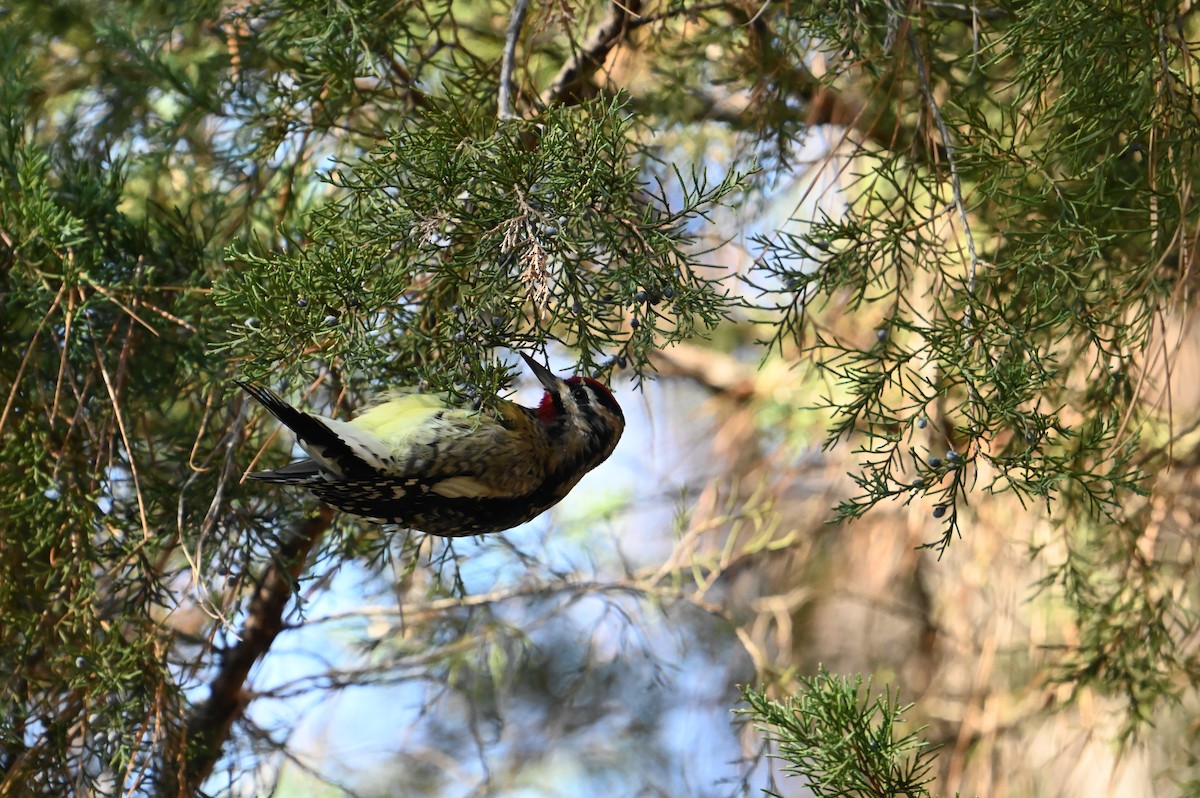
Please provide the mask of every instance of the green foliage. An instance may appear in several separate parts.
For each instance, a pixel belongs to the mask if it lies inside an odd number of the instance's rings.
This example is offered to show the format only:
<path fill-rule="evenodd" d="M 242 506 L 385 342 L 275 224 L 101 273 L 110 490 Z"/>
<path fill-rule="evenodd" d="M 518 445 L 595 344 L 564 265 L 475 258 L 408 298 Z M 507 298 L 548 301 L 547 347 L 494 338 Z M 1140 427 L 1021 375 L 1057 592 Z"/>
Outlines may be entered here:
<path fill-rule="evenodd" d="M 237 479 L 261 440 L 228 378 L 274 379 L 368 392 L 411 382 L 485 399 L 507 387 L 502 348 L 565 344 L 588 374 L 629 366 L 642 378 L 654 350 L 703 334 L 732 313 L 704 234 L 717 204 L 745 205 L 744 187 L 786 180 L 813 121 L 847 126 L 854 157 L 834 163 L 846 211 L 761 234 L 752 281 L 778 310 L 765 337 L 785 355 L 807 352 L 827 379 L 828 445 L 852 440 L 862 458 L 857 491 L 835 510 L 847 521 L 888 500 L 933 505 L 939 551 L 968 530 L 966 504 L 1005 492 L 1060 519 L 1043 587 L 1065 601 L 1080 638 L 1057 662 L 1056 679 L 1127 698 L 1131 732 L 1197 679 L 1195 570 L 1186 544 L 1165 564 L 1144 533 L 1154 524 L 1148 477 L 1188 460 L 1171 442 L 1146 353 L 1193 290 L 1197 156 L 1195 15 L 1168 4 L 1036 1 L 1022 6 L 868 1 L 741 6 L 714 4 L 536 4 L 517 47 L 517 120 L 498 121 L 495 106 L 509 5 L 486 2 L 118 2 L 8 3 L 0 38 L 0 650 L 0 786 L 34 783 L 48 795 L 112 784 L 145 794 L 187 754 L 185 724 L 238 635 L 263 571 L 292 531 L 314 521 L 309 499 L 241 491 Z M 930 752 L 914 735 L 892 739 L 904 708 L 823 673 L 788 705 L 746 695 L 802 774 L 843 794 L 923 793 Z M 529 658 L 508 618 L 489 635 L 443 622 L 444 651 L 415 634 L 404 639 L 430 673 L 485 672 L 478 693 L 501 692 Z M 317 593 L 351 554 L 376 574 L 390 566 L 435 601 L 462 594 L 464 580 L 425 573 L 409 546 L 350 534 L 319 546 L 303 588 Z M 711 155 L 711 141 L 766 167 L 747 176 Z M 581 57 L 607 16 L 620 17 L 605 51 Z M 681 150 L 697 153 L 695 170 L 673 167 Z M 555 95 L 547 88 L 574 75 L 581 81 Z M 451 547 L 427 571 L 456 560 Z"/>
<path fill-rule="evenodd" d="M 144 569 L 167 554 L 159 534 L 176 517 L 178 468 L 151 468 L 156 457 L 178 466 L 184 462 L 192 433 L 184 440 L 150 434 L 156 419 L 136 414 L 121 398 L 134 391 L 146 412 L 171 393 L 177 353 L 187 349 L 160 285 L 190 278 L 193 266 L 182 247 L 172 247 L 169 259 L 154 243 L 178 242 L 169 223 L 152 227 L 120 211 L 125 173 L 120 167 L 106 170 L 40 143 L 30 134 L 31 121 L 15 112 L 13 102 L 32 91 L 31 68 L 10 37 L 0 49 L 0 69 L 11 75 L 0 134 L 0 180 L 7 198 L 0 208 L 0 227 L 4 237 L 0 324 L 0 516 L 0 647 L 6 652 L 0 670 L 0 745 L 7 783 L 30 783 L 47 794 L 64 793 L 101 772 L 130 772 L 146 765 L 172 730 L 161 726 L 158 741 L 142 732 L 155 716 L 174 716 L 179 698 L 157 613 L 168 599 L 163 583 Z M 129 362 L 135 349 L 154 363 L 134 372 Z"/>
<path fill-rule="evenodd" d="M 207 311 L 206 285 L 221 253 L 218 229 L 239 230 L 245 205 L 212 189 L 225 165 L 187 159 L 202 131 L 196 121 L 213 106 L 199 97 L 216 86 L 194 64 L 210 64 L 211 46 L 173 55 L 160 47 L 171 35 L 149 3 L 136 14 L 114 3 L 102 14 L 63 5 L 51 56 L 35 8 L 14 8 L 0 36 L 0 180 L 6 199 L 0 206 L 0 595 L 0 793 L 63 795 L 113 787 L 149 792 L 164 761 L 183 749 L 184 689 L 212 662 L 197 658 L 166 620 L 184 604 L 197 569 L 226 566 L 247 553 L 246 528 L 224 502 L 232 472 L 226 414 L 204 344 L 222 333 L 223 319 Z M 197 28 L 171 16 L 178 44 Z M 191 217 L 197 205 L 212 215 Z"/>
<path fill-rule="evenodd" d="M 930 795 L 927 785 L 931 782 L 936 750 L 920 737 L 923 728 L 898 737 L 898 729 L 913 705 L 901 705 L 890 689 L 872 696 L 872 683 L 859 677 L 837 677 L 820 668 L 816 676 L 802 679 L 797 693 L 780 702 L 767 697 L 766 693 L 751 687 L 743 688 L 743 697 L 749 707 L 738 711 L 749 716 L 775 749 L 771 756 L 784 762 L 783 772 L 804 778 L 805 787 L 820 798 L 889 798 L 902 795 L 917 798 Z"/>
<path fill-rule="evenodd" d="M 215 286 L 214 299 L 231 317 L 242 319 L 219 349 L 241 359 L 255 358 L 244 373 L 253 378 L 309 367 L 311 357 L 372 376 L 377 387 L 420 380 L 440 391 L 470 385 L 479 396 L 492 396 L 507 378 L 490 355 L 498 347 L 537 345 L 556 337 L 578 352 L 583 370 L 607 375 L 619 356 L 641 371 L 651 350 L 709 329 L 723 316 L 723 290 L 706 272 L 691 242 L 696 220 L 737 186 L 735 172 L 714 186 L 675 172 L 672 187 L 661 180 L 649 185 L 639 163 L 626 111 L 617 102 L 548 110 L 535 123 L 497 122 L 494 114 L 446 105 L 395 131 L 384 144 L 327 176 L 340 198 L 315 211 L 303 242 L 279 252 L 264 244 L 232 249 L 229 258 L 236 263 Z"/>
<path fill-rule="evenodd" d="M 1190 244 L 1199 220 L 1191 186 L 1200 166 L 1200 128 L 1195 123 L 1195 17 L 1158 4 L 1035 2 L 1014 13 L 1004 6 L 945 6 L 907 15 L 892 4 L 869 2 L 795 7 L 774 30 L 779 51 L 804 52 L 816 36 L 825 59 L 819 81 L 855 109 L 856 152 L 825 167 L 840 175 L 846 213 L 756 236 L 761 253 L 752 281 L 779 313 L 766 340 L 782 350 L 792 345 L 811 356 L 829 379 L 822 406 L 833 414 L 825 445 L 854 442 L 859 459 L 858 492 L 837 505 L 836 518 L 852 521 L 884 501 L 932 505 L 930 544 L 940 553 L 963 533 L 966 503 L 1005 493 L 1054 515 L 1065 543 L 1065 556 L 1051 555 L 1045 584 L 1059 586 L 1081 629 L 1080 643 L 1065 655 L 1061 677 L 1076 686 L 1093 686 L 1128 699 L 1132 729 L 1196 673 L 1196 594 L 1179 590 L 1173 552 L 1159 564 L 1139 548 L 1155 473 L 1171 459 L 1142 440 L 1170 436 L 1162 394 L 1173 374 L 1153 355 L 1193 285 Z M 832 314 L 857 316 L 857 325 L 829 325 Z M 891 96 L 891 113 L 878 113 L 874 97 Z"/>
<path fill-rule="evenodd" d="M 944 119 L 953 136 L 945 141 L 933 130 L 922 152 L 874 151 L 853 178 L 846 217 L 815 222 L 806 234 L 759 238 L 766 251 L 759 280 L 776 285 L 783 317 L 773 340 L 801 339 L 847 396 L 830 403 L 835 412 L 829 444 L 857 431 L 865 433 L 862 494 L 841 506 L 840 517 L 855 518 L 882 499 L 932 494 L 952 506 L 966 497 L 959 468 L 989 473 L 986 488 L 1045 503 L 1070 491 L 1086 493 L 1090 510 L 1112 519 L 1130 491 L 1139 492 L 1143 474 L 1131 460 L 1139 433 L 1128 421 L 1142 400 L 1129 390 L 1130 359 L 1149 345 L 1154 315 L 1177 285 L 1174 230 L 1196 219 L 1169 176 L 1195 172 L 1197 135 L 1187 94 L 1172 92 L 1182 76 L 1158 67 L 1184 58 L 1183 40 L 1154 32 L 1156 20 L 1109 9 L 1098 24 L 1087 4 L 1047 4 L 1047 14 L 1028 13 L 1009 24 L 981 28 L 977 48 L 961 48 L 963 27 L 929 22 L 910 43 L 891 35 L 891 46 L 928 63 L 929 75 L 913 69 L 905 75 L 914 92 L 952 86 L 953 103 L 915 108 Z M 830 339 L 809 325 L 815 308 L 832 301 L 881 319 L 873 345 Z M 942 419 L 938 444 L 960 455 L 961 466 L 940 471 L 927 465 L 943 451 L 913 445 L 915 422 L 933 412 Z M 855 53 L 876 45 L 845 21 L 823 28 L 832 49 Z M 948 245 L 937 232 L 938 220 L 970 212 L 971 231 L 956 226 Z M 957 513 L 948 514 L 938 546 L 944 548 L 958 530 Z M 846 77 L 855 61 L 831 69 L 828 81 Z M 1145 150 L 1149 119 L 1162 146 Z M 1007 83 L 1021 89 L 997 95 L 986 87 Z M 935 156 L 946 163 L 936 170 L 919 160 Z M 1121 95 L 1121 104 L 1099 99 L 1104 91 Z M 1054 54 L 1050 61 L 1026 56 L 1034 50 Z M 1129 84 L 1158 90 L 1125 91 Z M 1121 56 L 1100 57 L 1114 47 Z"/>
<path fill-rule="evenodd" d="M 630 113 L 616 98 L 547 111 L 535 122 L 495 122 L 493 57 L 503 36 L 485 5 L 414 5 L 271 3 L 248 4 L 222 17 L 213 5 L 113 4 L 14 4 L 0 39 L 0 177 L 6 198 L 0 207 L 0 554 L 0 792 L 24 785 L 51 794 L 116 786 L 131 793 L 167 792 L 197 730 L 186 726 L 237 636 L 240 608 L 290 529 L 309 520 L 311 502 L 242 494 L 236 476 L 252 455 L 246 416 L 225 385 L 228 375 L 288 377 L 331 369 L 377 388 L 415 381 L 489 397 L 508 381 L 492 349 L 560 340 L 579 348 L 585 369 L 607 372 L 618 359 L 641 370 L 654 347 L 695 334 L 717 322 L 726 307 L 692 240 L 705 209 L 732 195 L 736 174 L 712 184 L 654 167 L 638 144 Z M 481 663 L 493 681 L 507 679 L 518 654 L 498 639 L 475 650 L 464 643 L 426 658 L 446 672 L 461 662 Z M 371 569 L 385 568 L 387 544 L 363 540 L 360 533 L 326 542 L 311 567 L 328 575 L 358 551 Z M 462 594 L 456 567 L 451 581 L 431 584 L 430 595 Z M 416 570 L 415 544 L 399 569 L 406 577 Z M 453 48 L 438 39 L 456 26 L 461 38 Z"/>

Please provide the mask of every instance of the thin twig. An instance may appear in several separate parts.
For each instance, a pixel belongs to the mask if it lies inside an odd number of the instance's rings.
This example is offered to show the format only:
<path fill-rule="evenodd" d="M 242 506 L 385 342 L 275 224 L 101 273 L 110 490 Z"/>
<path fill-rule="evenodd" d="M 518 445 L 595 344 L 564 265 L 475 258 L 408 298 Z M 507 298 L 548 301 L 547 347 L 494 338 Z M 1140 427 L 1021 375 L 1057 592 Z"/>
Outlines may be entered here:
<path fill-rule="evenodd" d="M 296 581 L 304 570 L 310 553 L 330 525 L 333 515 L 332 508 L 322 506 L 318 514 L 295 529 L 281 541 L 272 564 L 268 568 L 250 601 L 238 643 L 227 651 L 211 684 L 209 698 L 192 712 L 187 722 L 188 745 L 185 768 L 172 785 L 170 777 L 162 785 L 164 795 L 174 795 L 173 786 L 183 795 L 195 795 L 218 761 L 233 724 L 243 714 L 250 696 L 244 686 L 251 669 L 270 648 L 283 627 L 284 610 L 293 594 Z"/>
<path fill-rule="evenodd" d="M 104 355 L 92 334 L 96 365 L 111 401 L 115 420 L 127 456 L 129 469 L 133 483 L 144 539 L 149 539 L 151 535 L 137 462 L 136 451 L 131 442 L 121 409 L 120 392 L 109 374 L 104 361 Z M 132 333 L 130 329 L 127 334 L 126 346 Z M 124 358 L 127 349 L 123 347 L 121 358 Z M 82 296 L 82 289 L 80 289 L 81 301 L 86 301 Z"/>
<path fill-rule="evenodd" d="M 13 379 L 12 386 L 2 411 L 0 411 L 0 433 L 4 429 L 6 421 L 15 401 L 26 368 L 35 350 L 39 337 L 47 322 L 54 313 L 60 303 L 65 290 L 65 284 L 59 291 L 47 312 L 43 316 L 32 336 Z"/>
<path fill-rule="evenodd" d="M 961 183 L 954 149 L 943 117 L 933 95 L 928 73 L 922 59 L 913 29 L 910 23 L 907 32 L 907 40 L 915 62 L 923 95 L 932 112 L 946 152 L 947 161 L 951 174 L 951 183 L 954 202 L 964 229 L 969 256 L 968 294 L 974 295 L 976 284 L 976 275 L 979 261 L 961 189 Z M 968 305 L 964 317 L 964 325 L 970 326 L 972 308 Z"/>
<path fill-rule="evenodd" d="M 197 328 L 185 320 L 143 299 L 140 302 L 141 305 L 148 308 L 169 321 L 181 327 L 187 331 L 194 334 L 198 332 Z"/>
<path fill-rule="evenodd" d="M 969 259 L 967 289 L 968 299 L 962 318 L 963 327 L 969 331 L 973 325 L 973 307 L 971 303 L 975 299 L 976 283 L 979 260 L 961 189 L 961 184 L 954 147 L 939 107 L 933 95 L 928 72 L 922 59 L 911 22 L 907 30 L 906 37 L 915 62 L 923 95 L 932 112 L 946 153 L 946 158 L 951 174 L 951 183 L 953 198 L 966 238 Z M 967 386 L 969 409 L 977 408 L 982 398 L 966 365 L 958 370 Z M 977 337 L 973 332 L 968 339 L 967 350 L 971 349 Z M 977 427 L 970 431 L 974 439 Z M 975 438 L 976 447 L 981 447 L 979 440 Z"/>
<path fill-rule="evenodd" d="M 85 278 L 85 282 L 92 288 L 115 304 L 128 315 L 144 327 L 152 334 L 156 337 L 160 337 L 160 333 L 155 328 L 142 318 L 131 308 L 120 301 L 115 294 L 103 286 L 90 279 Z"/>
<path fill-rule="evenodd" d="M 507 30 L 502 60 L 498 102 L 498 116 L 501 121 L 517 118 L 514 108 L 515 83 L 514 76 L 517 46 L 527 14 L 529 0 L 515 0 Z"/>
<path fill-rule="evenodd" d="M 50 413 L 48 419 L 49 423 L 53 424 L 58 415 L 61 393 L 68 357 L 70 351 L 72 324 L 75 306 L 75 292 L 67 292 L 68 304 L 64 314 L 63 331 L 59 368 L 57 372 Z"/>
<path fill-rule="evenodd" d="M 654 23 L 681 16 L 685 16 L 690 18 L 709 11 L 731 11 L 731 4 L 722 0 L 715 2 L 707 2 L 689 6 L 678 6 L 653 14 L 638 16 L 627 23 L 628 30 L 633 30 Z M 744 26 L 748 25 L 756 19 L 757 15 L 749 21 L 740 24 Z"/>
<path fill-rule="evenodd" d="M 209 467 L 192 467 L 192 473 L 181 488 L 177 505 L 177 525 L 180 538 L 179 549 L 192 571 L 192 588 L 200 594 L 196 605 L 201 611 L 220 624 L 223 629 L 231 629 L 232 623 L 216 600 L 210 600 L 210 593 L 202 579 L 203 547 L 207 538 L 216 526 L 220 509 L 224 501 L 226 489 L 234 471 L 234 456 L 238 444 L 242 441 L 247 411 L 245 399 L 239 398 L 236 403 L 235 418 L 225 434 L 206 460 L 222 448 L 226 450 L 217 486 L 196 538 L 196 550 L 194 554 L 190 552 L 184 540 L 184 526 L 187 490 Z M 210 400 L 218 393 L 215 387 L 209 393 Z M 206 409 L 205 420 L 209 417 Z M 193 464 L 189 457 L 189 465 Z"/>

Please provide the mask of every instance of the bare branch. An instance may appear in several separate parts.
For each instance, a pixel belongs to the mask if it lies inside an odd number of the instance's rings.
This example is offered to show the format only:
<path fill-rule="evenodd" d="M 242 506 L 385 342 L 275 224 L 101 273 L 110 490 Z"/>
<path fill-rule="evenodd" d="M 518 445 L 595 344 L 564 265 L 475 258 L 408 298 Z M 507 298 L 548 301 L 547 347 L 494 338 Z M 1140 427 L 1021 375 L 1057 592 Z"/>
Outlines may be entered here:
<path fill-rule="evenodd" d="M 318 514 L 301 525 L 282 541 L 273 562 L 268 568 L 250 601 L 246 619 L 240 633 L 240 642 L 226 653 L 219 670 L 212 682 L 208 699 L 196 707 L 185 725 L 189 744 L 183 768 L 174 780 L 169 778 L 159 787 L 162 795 L 195 795 L 218 761 L 232 725 L 244 712 L 249 697 L 244 686 L 251 668 L 270 648 L 283 626 L 284 609 L 293 594 L 296 581 L 305 568 L 309 554 L 331 524 L 333 509 L 322 506 Z"/>
<path fill-rule="evenodd" d="M 563 102 L 578 96 L 583 87 L 603 65 L 611 51 L 623 40 L 639 16 L 643 5 L 642 0 L 629 0 L 623 3 L 615 0 L 610 5 L 606 16 L 582 48 L 563 64 L 551 84 L 541 96 L 542 105 L 548 106 Z"/>
<path fill-rule="evenodd" d="M 501 121 L 516 118 L 514 107 L 515 81 L 513 75 L 515 69 L 516 51 L 522 28 L 526 18 L 529 0 L 515 0 L 506 35 L 501 67 L 501 72 L 498 99 L 498 116 Z"/>
<path fill-rule="evenodd" d="M 754 399 L 756 389 L 753 369 L 740 363 L 732 357 L 712 350 L 685 343 L 667 349 L 651 351 L 651 360 L 659 376 L 667 376 L 689 378 L 711 391 L 738 400 Z"/>

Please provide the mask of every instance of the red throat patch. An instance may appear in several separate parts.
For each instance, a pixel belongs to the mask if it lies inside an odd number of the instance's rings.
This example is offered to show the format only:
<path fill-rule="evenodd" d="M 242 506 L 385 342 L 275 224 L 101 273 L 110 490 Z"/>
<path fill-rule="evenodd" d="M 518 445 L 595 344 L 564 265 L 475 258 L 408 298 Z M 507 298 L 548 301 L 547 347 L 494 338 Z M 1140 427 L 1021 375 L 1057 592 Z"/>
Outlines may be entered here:
<path fill-rule="evenodd" d="M 551 423 L 558 415 L 551 393 L 546 391 L 536 411 L 538 418 L 545 424 Z"/>

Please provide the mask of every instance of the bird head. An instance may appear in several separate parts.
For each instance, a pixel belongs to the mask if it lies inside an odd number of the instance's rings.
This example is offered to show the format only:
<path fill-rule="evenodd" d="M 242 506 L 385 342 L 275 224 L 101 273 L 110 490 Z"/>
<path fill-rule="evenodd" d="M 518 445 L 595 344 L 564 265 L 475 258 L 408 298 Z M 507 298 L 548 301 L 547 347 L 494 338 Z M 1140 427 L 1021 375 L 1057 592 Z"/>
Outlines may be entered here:
<path fill-rule="evenodd" d="M 623 413 L 616 399 L 606 386 L 592 378 L 575 376 L 565 379 L 559 378 L 547 368 L 521 352 L 521 356 L 545 389 L 545 393 L 536 411 L 537 418 L 545 425 L 551 437 L 559 447 L 559 453 L 564 461 L 571 460 L 587 463 L 589 468 L 601 462 L 610 455 L 623 433 L 625 422 Z"/>

